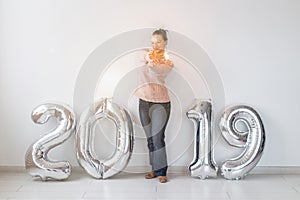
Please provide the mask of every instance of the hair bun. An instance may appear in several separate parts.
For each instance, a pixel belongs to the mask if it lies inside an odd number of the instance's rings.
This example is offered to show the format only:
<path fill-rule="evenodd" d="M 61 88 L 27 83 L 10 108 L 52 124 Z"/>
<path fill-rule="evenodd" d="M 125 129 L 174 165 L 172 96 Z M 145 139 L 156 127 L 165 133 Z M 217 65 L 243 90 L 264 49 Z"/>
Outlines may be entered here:
<path fill-rule="evenodd" d="M 168 40 L 167 34 L 168 30 L 160 28 L 160 29 L 155 30 L 152 34 L 153 35 L 161 35 L 165 41 Z"/>

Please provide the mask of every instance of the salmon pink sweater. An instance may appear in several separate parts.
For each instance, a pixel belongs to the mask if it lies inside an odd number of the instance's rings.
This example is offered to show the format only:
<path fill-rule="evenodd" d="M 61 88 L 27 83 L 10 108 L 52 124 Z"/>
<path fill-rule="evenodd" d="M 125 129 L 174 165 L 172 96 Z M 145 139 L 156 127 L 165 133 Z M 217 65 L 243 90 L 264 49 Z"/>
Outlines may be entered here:
<path fill-rule="evenodd" d="M 140 70 L 139 81 L 139 85 L 137 89 L 135 90 L 134 95 L 146 101 L 152 102 L 163 103 L 171 101 L 169 96 L 168 91 L 165 85 L 165 79 L 173 67 L 173 63 L 170 60 L 166 59 L 158 59 L 161 61 L 155 62 L 151 62 L 154 61 L 150 59 L 149 52 L 148 52 L 145 57 L 146 61 L 146 64 L 142 66 Z"/>

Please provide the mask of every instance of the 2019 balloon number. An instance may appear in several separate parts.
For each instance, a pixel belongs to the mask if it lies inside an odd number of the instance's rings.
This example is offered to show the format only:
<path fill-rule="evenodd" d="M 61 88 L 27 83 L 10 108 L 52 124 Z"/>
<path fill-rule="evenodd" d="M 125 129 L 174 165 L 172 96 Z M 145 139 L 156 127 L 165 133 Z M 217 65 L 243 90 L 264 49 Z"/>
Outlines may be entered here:
<path fill-rule="evenodd" d="M 122 107 L 111 101 L 111 99 L 105 98 L 87 108 L 81 115 L 78 123 L 76 125 L 76 118 L 72 109 L 66 105 L 60 104 L 43 104 L 34 109 L 31 115 L 33 122 L 40 124 L 44 124 L 52 117 L 57 119 L 57 127 L 47 133 L 28 148 L 25 157 L 25 167 L 29 174 L 35 177 L 39 177 L 43 180 L 53 179 L 56 180 L 63 180 L 68 178 L 71 173 L 71 164 L 67 161 L 50 161 L 47 156 L 49 150 L 65 142 L 72 134 L 76 130 L 76 154 L 78 162 L 83 169 L 91 176 L 98 179 L 106 179 L 122 171 L 127 165 L 132 153 L 134 145 L 134 132 L 132 122 L 129 113 Z M 244 148 L 243 152 L 238 156 L 225 161 L 221 164 L 220 168 L 221 174 L 224 178 L 232 180 L 239 180 L 248 174 L 258 163 L 263 153 L 265 141 L 265 133 L 262 121 L 259 115 L 253 108 L 243 105 L 236 105 L 225 110 L 220 121 L 220 127 L 222 135 L 229 145 L 236 147 Z M 193 121 L 194 127 L 194 157 L 192 162 L 189 167 L 192 177 L 197 177 L 203 179 L 217 176 L 218 168 L 214 159 L 211 146 L 212 128 L 212 103 L 208 100 L 199 100 L 195 104 L 186 114 L 188 118 Z M 113 121 L 116 127 L 116 145 L 114 153 L 109 159 L 102 161 L 97 159 L 93 148 L 94 136 L 94 126 L 96 121 L 105 118 Z M 247 129 L 241 131 L 237 126 L 238 123 L 243 123 Z"/>

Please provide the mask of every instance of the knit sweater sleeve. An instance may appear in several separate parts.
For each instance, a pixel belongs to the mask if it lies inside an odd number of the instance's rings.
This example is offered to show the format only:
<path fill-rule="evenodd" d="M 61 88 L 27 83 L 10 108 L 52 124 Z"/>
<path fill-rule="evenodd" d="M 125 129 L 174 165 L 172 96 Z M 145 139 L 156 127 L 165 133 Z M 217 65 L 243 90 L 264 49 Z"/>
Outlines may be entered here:
<path fill-rule="evenodd" d="M 160 74 L 165 76 L 170 72 L 173 67 L 174 66 L 172 66 L 165 64 L 157 64 L 150 67 L 150 69 L 155 73 Z"/>

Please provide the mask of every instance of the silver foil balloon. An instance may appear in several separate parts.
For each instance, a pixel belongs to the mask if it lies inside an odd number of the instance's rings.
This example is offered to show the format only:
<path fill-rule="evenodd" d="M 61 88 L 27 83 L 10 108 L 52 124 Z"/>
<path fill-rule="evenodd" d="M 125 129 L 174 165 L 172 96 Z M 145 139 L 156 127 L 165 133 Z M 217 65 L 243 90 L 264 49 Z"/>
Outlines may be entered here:
<path fill-rule="evenodd" d="M 127 165 L 131 156 L 133 148 L 133 128 L 131 119 L 127 111 L 121 107 L 111 101 L 111 99 L 104 98 L 98 102 L 92 105 L 81 114 L 79 125 L 76 136 L 77 160 L 87 173 L 93 177 L 99 179 L 104 179 L 112 176 L 122 171 Z M 116 133 L 112 132 L 108 134 L 116 134 L 116 148 L 112 156 L 106 160 L 101 161 L 97 159 L 94 150 L 94 135 L 95 135 L 93 127 L 96 121 L 104 118 L 109 119 L 113 121 L 116 127 Z"/>
<path fill-rule="evenodd" d="M 65 161 L 52 161 L 48 160 L 47 155 L 49 151 L 56 146 L 64 142 L 70 137 L 74 130 L 76 125 L 75 116 L 71 108 L 65 105 L 47 103 L 39 106 L 32 111 L 31 117 L 34 122 L 38 124 L 43 124 L 47 122 L 52 117 L 57 118 L 57 126 L 53 129 L 48 132 L 42 137 L 29 147 L 26 153 L 25 158 L 25 167 L 29 174 L 35 177 L 39 177 L 43 180 L 52 179 L 57 180 L 61 180 L 66 179 L 70 176 L 71 172 L 71 166 L 69 162 Z"/>
<path fill-rule="evenodd" d="M 220 123 L 220 128 L 223 136 L 228 143 L 233 146 L 241 148 L 244 148 L 243 152 L 238 156 L 224 162 L 221 167 L 221 173 L 226 179 L 237 180 L 241 179 L 245 176 L 256 166 L 260 159 L 262 155 L 264 149 L 265 141 L 265 133 L 263 124 L 261 119 L 258 113 L 252 108 L 248 106 L 242 105 L 238 105 L 226 109 L 222 116 Z M 246 130 L 239 130 L 238 123 L 243 123 Z"/>
<path fill-rule="evenodd" d="M 196 104 L 186 113 L 188 118 L 193 121 L 194 125 L 195 136 L 194 141 L 194 158 L 192 163 L 190 164 L 189 168 L 192 177 L 198 177 L 204 179 L 211 177 L 216 177 L 217 175 L 218 168 L 214 161 L 211 146 L 212 122 L 211 123 L 212 113 L 212 103 L 208 100 L 197 100 Z"/>

